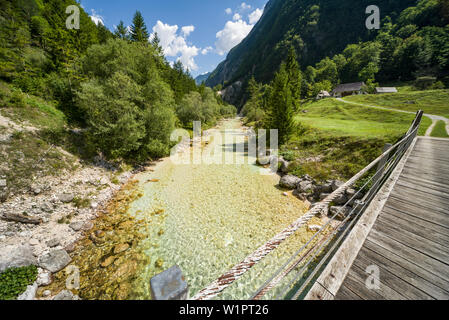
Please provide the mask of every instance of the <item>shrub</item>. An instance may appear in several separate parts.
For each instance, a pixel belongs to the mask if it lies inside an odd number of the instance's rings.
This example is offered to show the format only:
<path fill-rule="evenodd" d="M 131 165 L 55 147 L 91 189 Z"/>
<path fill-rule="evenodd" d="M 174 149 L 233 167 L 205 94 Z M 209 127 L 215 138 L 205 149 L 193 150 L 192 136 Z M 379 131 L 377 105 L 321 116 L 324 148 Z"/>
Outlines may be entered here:
<path fill-rule="evenodd" d="M 11 300 L 15 299 L 26 290 L 27 286 L 32 284 L 36 280 L 38 272 L 37 267 L 32 265 L 27 267 L 11 268 L 6 270 L 0 274 L 0 300 Z"/>

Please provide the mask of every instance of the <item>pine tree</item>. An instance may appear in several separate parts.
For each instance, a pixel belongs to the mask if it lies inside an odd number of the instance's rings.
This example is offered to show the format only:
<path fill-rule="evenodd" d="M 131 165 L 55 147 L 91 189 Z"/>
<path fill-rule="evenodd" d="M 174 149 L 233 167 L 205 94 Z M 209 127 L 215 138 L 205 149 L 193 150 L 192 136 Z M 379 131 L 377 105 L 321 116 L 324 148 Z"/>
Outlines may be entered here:
<path fill-rule="evenodd" d="M 151 41 L 152 46 L 153 46 L 157 53 L 158 52 L 161 56 L 163 52 L 163 50 L 160 44 L 160 39 L 157 32 L 155 32 Z"/>
<path fill-rule="evenodd" d="M 300 109 L 301 90 L 302 84 L 302 76 L 298 61 L 297 60 L 296 50 L 292 47 L 290 47 L 288 55 L 286 62 L 286 69 L 288 76 L 288 82 L 294 106 L 294 110 L 297 111 Z"/>
<path fill-rule="evenodd" d="M 278 139 L 279 145 L 286 143 L 289 139 L 293 132 L 294 126 L 294 105 L 288 79 L 288 74 L 285 63 L 283 63 L 278 73 L 277 72 L 272 83 L 272 88 L 269 100 L 269 108 L 267 125 L 268 123 L 270 129 L 278 129 Z"/>
<path fill-rule="evenodd" d="M 114 33 L 115 36 L 121 39 L 128 40 L 129 40 L 129 36 L 127 28 L 125 26 L 123 21 L 119 21 L 121 22 L 118 24 Z"/>
<path fill-rule="evenodd" d="M 131 27 L 131 38 L 133 41 L 140 42 L 148 42 L 149 34 L 147 30 L 147 28 L 142 15 L 140 11 L 136 11 L 136 12 L 133 19 L 133 23 Z"/>

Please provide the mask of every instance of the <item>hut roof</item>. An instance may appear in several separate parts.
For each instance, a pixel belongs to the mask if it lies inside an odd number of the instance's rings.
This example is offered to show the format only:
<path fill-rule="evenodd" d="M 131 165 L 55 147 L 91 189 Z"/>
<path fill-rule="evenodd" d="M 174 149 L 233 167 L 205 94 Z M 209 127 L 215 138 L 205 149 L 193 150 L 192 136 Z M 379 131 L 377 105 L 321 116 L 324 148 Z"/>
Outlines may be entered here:
<path fill-rule="evenodd" d="M 398 92 L 396 88 L 394 87 L 376 87 L 376 93 L 396 93 Z"/>
<path fill-rule="evenodd" d="M 356 91 L 360 91 L 365 85 L 365 83 L 363 82 L 355 82 L 357 83 L 352 83 L 342 84 L 338 85 L 332 92 L 332 93 L 351 92 Z"/>

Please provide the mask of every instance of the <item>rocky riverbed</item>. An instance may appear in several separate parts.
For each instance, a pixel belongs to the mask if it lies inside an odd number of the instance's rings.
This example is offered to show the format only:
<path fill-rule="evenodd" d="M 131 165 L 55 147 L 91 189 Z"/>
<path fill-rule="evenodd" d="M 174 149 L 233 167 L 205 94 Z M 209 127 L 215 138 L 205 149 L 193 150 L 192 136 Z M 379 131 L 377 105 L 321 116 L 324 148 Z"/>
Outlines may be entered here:
<path fill-rule="evenodd" d="M 68 265 L 72 259 L 70 255 L 75 249 L 76 242 L 84 237 L 84 233 L 94 228 L 94 220 L 99 216 L 110 199 L 133 174 L 129 171 L 118 174 L 109 168 L 105 167 L 104 162 L 98 159 L 96 163 L 89 165 L 85 165 L 74 171 L 65 171 L 56 176 L 48 176 L 35 181 L 29 188 L 18 194 L 9 197 L 6 202 L 0 203 L 0 272 L 11 267 L 26 266 L 32 264 L 37 265 L 39 273 L 36 283 L 20 298 L 29 299 L 34 298 L 33 292 L 37 292 L 37 287 L 51 284 L 54 273 L 59 271 Z M 7 188 L 7 180 L 5 176 L 2 180 Z M 50 292 L 50 297 L 59 292 Z"/>

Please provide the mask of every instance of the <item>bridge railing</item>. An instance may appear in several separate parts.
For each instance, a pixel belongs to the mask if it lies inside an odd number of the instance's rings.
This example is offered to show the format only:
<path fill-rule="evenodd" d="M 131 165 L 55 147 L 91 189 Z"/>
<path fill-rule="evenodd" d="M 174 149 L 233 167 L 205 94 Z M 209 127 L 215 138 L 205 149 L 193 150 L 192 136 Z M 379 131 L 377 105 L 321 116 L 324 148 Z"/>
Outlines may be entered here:
<path fill-rule="evenodd" d="M 270 290 L 277 289 L 276 298 L 282 299 L 286 297 L 293 299 L 301 298 L 312 283 L 325 263 L 338 248 L 344 238 L 358 219 L 395 168 L 417 135 L 423 114 L 423 112 L 419 111 L 407 133 L 381 155 L 322 201 L 316 204 L 306 213 L 231 269 L 194 296 L 193 300 L 203 300 L 212 299 L 218 295 L 237 280 L 299 229 L 303 227 L 314 217 L 328 212 L 330 205 L 338 198 L 344 195 L 348 189 L 358 183 L 355 194 L 343 205 L 336 212 L 332 212 L 327 222 L 272 275 L 250 298 L 255 299 L 262 299 Z"/>

